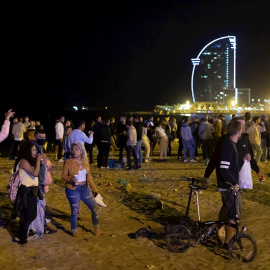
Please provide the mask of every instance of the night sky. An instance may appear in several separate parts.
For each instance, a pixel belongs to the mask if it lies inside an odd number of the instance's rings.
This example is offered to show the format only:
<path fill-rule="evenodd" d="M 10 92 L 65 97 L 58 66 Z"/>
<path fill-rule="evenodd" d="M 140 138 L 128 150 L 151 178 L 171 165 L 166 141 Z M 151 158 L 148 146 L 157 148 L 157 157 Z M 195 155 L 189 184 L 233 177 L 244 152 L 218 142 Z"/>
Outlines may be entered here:
<path fill-rule="evenodd" d="M 121 110 L 152 110 L 155 104 L 174 104 L 191 100 L 190 81 L 192 66 L 191 61 L 207 43 L 217 38 L 228 35 L 235 35 L 237 39 L 237 87 L 251 88 L 253 98 L 270 98 L 270 1 L 264 1 L 192 1 L 144 1 L 75 1 L 71 5 L 69 1 L 57 2 L 37 1 L 27 5 L 23 3 L 20 7 L 11 2 L 3 11 L 5 18 L 2 35 L 2 95 L 5 91 L 8 98 L 1 109 L 13 108 L 20 111 L 43 110 L 62 110 L 72 108 L 72 105 L 85 105 L 91 107 L 106 107 Z"/>

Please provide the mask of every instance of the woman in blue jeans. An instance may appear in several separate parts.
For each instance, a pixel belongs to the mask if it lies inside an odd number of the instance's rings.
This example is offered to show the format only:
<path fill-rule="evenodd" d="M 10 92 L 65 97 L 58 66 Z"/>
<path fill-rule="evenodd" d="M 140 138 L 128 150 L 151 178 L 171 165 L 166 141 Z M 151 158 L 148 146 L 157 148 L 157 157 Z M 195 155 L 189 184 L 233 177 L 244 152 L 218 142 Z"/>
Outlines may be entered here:
<path fill-rule="evenodd" d="M 83 144 L 78 142 L 74 142 L 71 146 L 71 158 L 66 160 L 63 166 L 62 174 L 62 178 L 66 183 L 66 196 L 69 201 L 71 209 L 71 231 L 72 235 L 76 237 L 78 236 L 77 229 L 77 219 L 80 209 L 80 202 L 81 200 L 87 205 L 90 210 L 92 215 L 92 219 L 96 236 L 103 234 L 99 227 L 99 209 L 97 204 L 95 200 L 95 196 L 99 193 L 91 176 L 89 164 L 86 152 Z"/>

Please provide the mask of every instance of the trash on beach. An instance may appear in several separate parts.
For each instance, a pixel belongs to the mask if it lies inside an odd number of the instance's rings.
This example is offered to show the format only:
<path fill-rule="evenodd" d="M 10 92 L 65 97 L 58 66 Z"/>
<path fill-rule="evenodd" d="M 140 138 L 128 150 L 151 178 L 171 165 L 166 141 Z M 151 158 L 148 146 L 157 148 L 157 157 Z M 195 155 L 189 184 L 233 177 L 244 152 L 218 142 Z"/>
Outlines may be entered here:
<path fill-rule="evenodd" d="M 131 186 L 128 182 L 124 187 L 124 189 L 127 193 L 128 192 L 131 190 Z"/>
<path fill-rule="evenodd" d="M 157 201 L 156 203 L 155 201 L 154 208 L 157 209 L 163 209 L 163 203 L 161 201 Z"/>
<path fill-rule="evenodd" d="M 127 181 L 123 179 L 119 179 L 118 182 L 118 183 L 122 185 L 126 185 L 128 182 Z"/>
<path fill-rule="evenodd" d="M 145 265 L 145 268 L 150 269 L 154 269 L 157 268 L 153 265 Z"/>
<path fill-rule="evenodd" d="M 157 193 L 150 193 L 152 194 L 147 194 L 146 197 L 146 199 L 158 199 L 156 200 L 160 199 L 161 195 Z"/>
<path fill-rule="evenodd" d="M 174 189 L 175 192 L 179 191 L 177 190 L 179 189 Z"/>
<path fill-rule="evenodd" d="M 141 176 L 139 180 L 142 181 L 150 181 L 150 178 L 145 176 L 144 174 L 142 177 Z"/>
<path fill-rule="evenodd" d="M 112 238 L 116 238 L 117 236 L 113 234 L 108 235 L 112 237 Z"/>

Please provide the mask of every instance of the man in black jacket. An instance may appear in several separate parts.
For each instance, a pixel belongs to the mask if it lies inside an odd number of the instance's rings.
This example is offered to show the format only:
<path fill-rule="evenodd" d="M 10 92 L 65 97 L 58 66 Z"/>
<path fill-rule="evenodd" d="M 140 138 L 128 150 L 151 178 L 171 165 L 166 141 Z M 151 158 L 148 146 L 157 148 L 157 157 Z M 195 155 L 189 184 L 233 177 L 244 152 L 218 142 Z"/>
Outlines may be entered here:
<path fill-rule="evenodd" d="M 264 175 L 260 170 L 254 158 L 253 150 L 251 144 L 249 140 L 249 135 L 245 131 L 245 122 L 243 117 L 236 117 L 230 122 L 239 121 L 242 125 L 242 133 L 240 138 L 236 144 L 237 154 L 239 162 L 239 172 L 245 161 L 246 160 L 250 161 L 252 170 L 254 170 L 258 174 L 260 182 L 264 180 Z M 228 141 L 229 135 L 227 134 L 221 137 L 217 144 L 213 154 L 207 167 L 205 171 L 205 174 L 202 181 L 205 185 L 208 181 L 208 179 L 214 170 L 215 168 L 216 170 L 217 177 L 221 184 L 222 183 L 220 178 L 217 176 L 220 176 L 222 152 L 222 148 L 223 149 L 229 146 L 224 144 Z M 219 220 L 227 221 L 228 217 L 227 211 L 228 213 L 227 207 L 223 199 L 223 204 L 220 210 L 219 216 Z M 223 164 L 221 166 L 227 166 L 229 165 Z M 232 182 L 233 185 L 233 181 L 225 181 L 228 182 Z M 230 180 L 226 177 L 225 179 Z M 229 235 L 228 237 L 227 241 L 229 239 Z M 224 159 L 223 162 L 224 164 Z M 224 167 L 223 170 L 224 172 Z"/>
<path fill-rule="evenodd" d="M 232 121 L 228 126 L 228 136 L 225 140 L 222 147 L 221 156 L 220 160 L 217 164 L 217 168 L 220 170 L 216 170 L 217 174 L 218 189 L 221 194 L 223 205 L 225 205 L 227 210 L 229 225 L 226 231 L 225 241 L 224 245 L 227 246 L 235 232 L 235 226 L 237 218 L 240 213 L 240 195 L 238 191 L 239 187 L 239 162 L 238 151 L 236 145 L 237 142 L 241 136 L 242 124 L 237 121 Z"/>
<path fill-rule="evenodd" d="M 135 151 L 137 155 L 138 160 L 138 164 L 139 168 L 141 167 L 142 163 L 142 153 L 141 149 L 142 141 L 142 134 L 143 128 L 142 124 L 139 120 L 139 116 L 135 115 L 133 119 L 135 130 L 136 128 L 137 136 L 137 143 L 135 147 Z"/>
<path fill-rule="evenodd" d="M 238 141 L 236 145 L 238 151 L 239 163 L 239 168 L 240 170 L 243 165 L 245 160 L 250 161 L 251 167 L 257 174 L 259 178 L 260 181 L 264 181 L 264 177 L 265 178 L 263 174 L 260 170 L 254 157 L 252 146 L 249 140 L 249 136 L 246 132 L 245 134 L 245 129 L 243 126 L 241 137 Z M 219 169 L 217 165 L 217 164 L 220 160 L 220 156 L 222 147 L 224 142 L 228 136 L 227 134 L 221 137 L 218 142 L 212 156 L 206 169 L 202 181 L 205 185 L 208 181 L 208 179 L 214 170 L 214 169 L 218 170 L 215 172 L 218 173 Z M 232 119 L 232 121 L 237 121 L 241 123 L 242 125 L 246 124 L 243 117 L 237 117 Z"/>
<path fill-rule="evenodd" d="M 128 129 L 126 123 L 126 116 L 121 116 L 120 118 L 120 122 L 117 127 L 117 131 L 118 139 L 117 145 L 119 148 L 119 162 L 123 163 L 123 152 L 126 147 L 126 143 L 128 138 Z"/>
<path fill-rule="evenodd" d="M 105 124 L 101 126 L 99 134 L 100 147 L 99 148 L 98 159 L 97 163 L 99 168 L 105 167 L 106 169 L 108 165 L 108 160 L 110 148 L 111 142 L 110 144 L 111 138 L 111 132 L 110 123 L 110 119 L 106 119 L 105 122 Z"/>

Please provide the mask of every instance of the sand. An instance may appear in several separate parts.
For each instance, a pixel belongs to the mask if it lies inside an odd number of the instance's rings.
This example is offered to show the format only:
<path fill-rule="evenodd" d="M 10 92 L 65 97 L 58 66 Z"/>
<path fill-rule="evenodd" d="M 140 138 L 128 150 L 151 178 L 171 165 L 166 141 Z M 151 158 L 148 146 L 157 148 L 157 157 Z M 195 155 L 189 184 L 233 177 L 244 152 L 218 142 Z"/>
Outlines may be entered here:
<path fill-rule="evenodd" d="M 179 180 L 180 175 L 202 178 L 205 168 L 202 163 L 184 163 L 176 159 L 176 155 L 169 157 L 167 162 L 157 162 L 158 156 L 158 146 L 153 159 L 150 163 L 144 163 L 140 170 L 127 171 L 123 169 L 107 170 L 100 170 L 95 165 L 91 165 L 92 176 L 108 208 L 100 208 L 100 225 L 106 234 L 99 237 L 93 236 L 93 227 L 90 210 L 81 202 L 81 211 L 78 221 L 79 238 L 73 238 L 70 233 L 70 209 L 61 177 L 62 163 L 54 162 L 54 157 L 52 153 L 47 154 L 53 163 L 53 176 L 54 182 L 46 195 L 47 211 L 47 218 L 53 220 L 47 225 L 53 229 L 57 228 L 58 232 L 54 234 L 46 235 L 41 239 L 28 242 L 27 246 L 21 247 L 12 241 L 11 237 L 18 227 L 18 221 L 9 221 L 12 204 L 6 196 L 6 186 L 10 176 L 10 171 L 14 162 L 5 157 L 0 158 L 0 258 L 0 269 L 64 269 L 91 269 L 95 270 L 124 269 L 136 270 L 143 269 L 198 269 L 270 269 L 270 238 L 269 234 L 270 200 L 270 181 L 260 184 L 253 171 L 254 190 L 249 190 L 243 200 L 243 205 L 247 227 L 247 232 L 256 240 L 258 247 L 258 253 L 254 261 L 250 263 L 242 263 L 231 260 L 225 250 L 211 243 L 205 246 L 200 244 L 194 247 L 190 247 L 185 253 L 170 253 L 167 249 L 164 239 L 164 225 L 177 222 L 185 211 L 188 198 L 188 184 Z M 221 205 L 220 195 L 217 191 L 215 175 L 213 173 L 208 189 L 200 194 L 200 203 L 201 217 L 203 221 L 216 219 Z M 149 228 L 153 231 L 158 233 L 153 239 L 143 238 L 134 240 L 134 233 L 141 228 Z M 191 218 L 196 219 L 196 210 L 195 197 L 193 197 L 190 212 Z M 156 209 L 155 204 L 156 200 L 147 198 L 160 196 L 159 200 L 163 203 L 163 209 Z M 265 174 L 270 173 L 269 161 L 261 165 L 261 169 Z M 118 179 L 124 179 L 129 183 L 127 191 L 118 183 Z M 113 152 L 111 158 L 116 157 L 117 152 Z M 177 151 L 175 143 L 173 154 Z M 141 177 L 149 177 L 149 180 Z"/>

